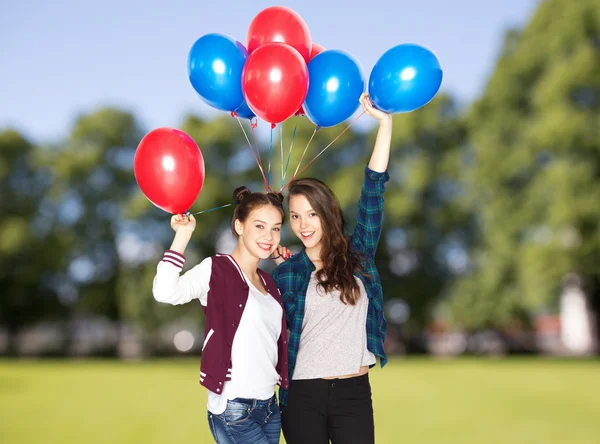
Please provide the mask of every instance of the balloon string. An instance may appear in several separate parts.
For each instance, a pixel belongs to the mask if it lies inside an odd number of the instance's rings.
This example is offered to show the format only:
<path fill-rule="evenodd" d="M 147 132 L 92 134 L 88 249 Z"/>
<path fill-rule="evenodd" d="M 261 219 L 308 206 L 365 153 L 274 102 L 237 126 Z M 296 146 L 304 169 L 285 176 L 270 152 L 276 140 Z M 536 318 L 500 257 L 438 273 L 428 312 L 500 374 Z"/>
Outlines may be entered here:
<path fill-rule="evenodd" d="M 265 175 L 262 166 L 260 161 L 259 163 L 260 154 L 257 155 L 254 151 L 254 150 L 245 130 L 241 121 L 239 117 L 236 116 L 238 122 L 242 130 L 250 148 L 263 178 L 264 183 L 267 190 L 268 192 L 267 178 L 266 180 Z M 257 150 L 258 153 L 258 144 L 256 148 Z"/>
<path fill-rule="evenodd" d="M 294 177 L 297 175 L 298 171 L 298 170 L 307 151 L 307 150 L 311 143 L 316 133 L 319 128 L 319 126 L 316 126 L 314 131 L 307 144 L 304 150 L 293 176 Z"/>
<path fill-rule="evenodd" d="M 280 141 L 281 161 L 281 176 L 283 182 L 284 168 L 284 159 L 283 140 L 283 122 L 280 126 L 280 132 L 279 130 L 280 136 Z"/>
<path fill-rule="evenodd" d="M 256 147 L 256 151 L 260 162 L 260 167 L 263 172 L 263 178 L 264 176 L 264 171 L 262 161 L 262 159 L 260 155 L 259 145 L 258 143 L 255 129 L 258 125 L 258 123 L 252 123 L 252 120 L 251 123 L 252 133 L 254 141 L 254 146 Z M 266 177 L 265 179 L 265 184 L 266 182 Z"/>
<path fill-rule="evenodd" d="M 285 181 L 285 177 L 286 177 L 290 162 L 291 155 L 295 138 L 297 129 L 297 122 L 296 124 L 293 131 L 291 143 L 290 148 L 288 155 L 287 161 L 283 175 L 282 180 L 282 188 L 284 185 Z"/>
<path fill-rule="evenodd" d="M 355 118 L 353 122 L 352 122 L 336 137 L 322 150 L 303 168 L 296 174 L 280 189 L 280 193 L 284 189 L 300 174 L 309 166 L 326 150 L 346 132 L 357 120 L 365 114 L 364 110 L 360 115 Z"/>
<path fill-rule="evenodd" d="M 270 180 L 271 162 L 273 154 L 273 127 L 271 128 L 270 139 L 270 149 L 269 160 L 267 178 L 267 192 L 271 191 L 270 190 Z"/>
<path fill-rule="evenodd" d="M 186 215 L 191 215 L 189 214 L 196 215 L 197 215 L 209 212 L 220 209 L 225 208 L 236 204 L 232 203 L 229 203 L 231 204 L 228 204 L 201 211 L 194 213 L 186 213 Z"/>

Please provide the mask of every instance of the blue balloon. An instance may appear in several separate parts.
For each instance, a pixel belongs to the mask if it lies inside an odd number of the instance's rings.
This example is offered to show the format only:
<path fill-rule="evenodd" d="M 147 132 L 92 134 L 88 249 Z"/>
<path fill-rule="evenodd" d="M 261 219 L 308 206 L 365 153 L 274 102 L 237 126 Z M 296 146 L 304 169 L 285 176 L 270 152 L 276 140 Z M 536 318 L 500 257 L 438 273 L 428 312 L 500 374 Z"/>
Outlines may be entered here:
<path fill-rule="evenodd" d="M 211 106 L 218 109 L 230 112 L 239 108 L 244 100 L 242 89 L 242 72 L 248 53 L 244 46 L 229 36 L 214 33 L 205 35 L 198 39 L 191 48 L 188 59 L 188 76 L 193 87 L 203 100 Z"/>
<path fill-rule="evenodd" d="M 256 116 L 252 110 L 248 106 L 246 101 L 244 101 L 240 107 L 235 110 L 236 114 L 241 118 L 250 119 L 257 117 Z"/>
<path fill-rule="evenodd" d="M 359 99 L 364 90 L 365 84 L 360 64 L 353 56 L 346 52 L 338 50 L 325 50 L 314 57 L 308 64 L 309 78 L 309 87 L 303 107 L 308 118 L 319 127 L 328 127 L 336 125 L 348 119 L 359 107 Z"/>
<path fill-rule="evenodd" d="M 415 110 L 423 106 L 433 99 L 441 85 L 443 74 L 439 61 L 431 51 L 417 44 L 400 44 L 385 52 L 374 66 L 370 76 L 368 89 L 373 104 L 379 109 L 387 113 L 408 112 Z"/>

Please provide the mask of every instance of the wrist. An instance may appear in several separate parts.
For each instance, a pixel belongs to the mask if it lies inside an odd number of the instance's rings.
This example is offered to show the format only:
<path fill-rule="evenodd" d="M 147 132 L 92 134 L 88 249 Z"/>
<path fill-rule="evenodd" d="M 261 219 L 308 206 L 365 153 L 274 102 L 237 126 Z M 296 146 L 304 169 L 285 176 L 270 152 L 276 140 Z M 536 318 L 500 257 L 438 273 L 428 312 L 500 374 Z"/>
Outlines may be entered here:
<path fill-rule="evenodd" d="M 175 239 L 177 240 L 181 240 L 188 241 L 191 239 L 193 231 L 184 230 L 180 229 L 181 230 L 176 231 L 175 235 Z"/>
<path fill-rule="evenodd" d="M 391 127 L 392 125 L 392 117 L 391 115 L 387 115 L 386 118 L 379 120 L 379 124 L 380 126 Z"/>
<path fill-rule="evenodd" d="M 175 236 L 171 245 L 170 250 L 175 251 L 183 255 L 188 244 L 191 238 L 191 232 L 184 232 L 181 230 L 176 232 Z"/>

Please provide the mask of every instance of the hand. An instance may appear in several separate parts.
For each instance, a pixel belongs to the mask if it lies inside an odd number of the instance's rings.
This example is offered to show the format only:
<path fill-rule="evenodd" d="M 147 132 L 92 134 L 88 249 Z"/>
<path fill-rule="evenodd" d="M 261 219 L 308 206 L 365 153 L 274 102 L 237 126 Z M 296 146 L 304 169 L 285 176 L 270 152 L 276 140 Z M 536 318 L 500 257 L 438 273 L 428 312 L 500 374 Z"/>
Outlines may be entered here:
<path fill-rule="evenodd" d="M 278 245 L 276 249 L 271 258 L 276 263 L 274 264 L 279 265 L 291 257 L 291 253 L 289 249 L 280 245 Z"/>
<path fill-rule="evenodd" d="M 370 98 L 369 94 L 365 92 L 361 96 L 359 100 L 365 112 L 366 113 L 380 122 L 389 121 L 391 122 L 392 118 L 392 115 L 379 110 L 374 107 Z"/>
<path fill-rule="evenodd" d="M 191 236 L 196 226 L 196 221 L 193 215 L 186 216 L 182 214 L 172 215 L 171 222 L 171 227 L 176 233 L 181 234 L 187 234 Z"/>

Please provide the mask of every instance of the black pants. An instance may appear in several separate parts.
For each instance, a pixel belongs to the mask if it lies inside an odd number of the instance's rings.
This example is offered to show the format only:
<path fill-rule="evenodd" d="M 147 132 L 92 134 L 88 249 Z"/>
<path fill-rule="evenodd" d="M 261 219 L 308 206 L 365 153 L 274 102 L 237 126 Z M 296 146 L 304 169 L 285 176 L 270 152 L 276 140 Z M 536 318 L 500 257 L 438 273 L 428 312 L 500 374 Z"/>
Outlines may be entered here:
<path fill-rule="evenodd" d="M 328 444 L 331 439 L 331 444 L 374 444 L 374 424 L 371 391 L 368 374 L 353 378 L 328 380 L 324 379 L 304 380 L 292 380 L 288 400 L 288 405 L 282 408 L 282 427 L 287 444 Z"/>

